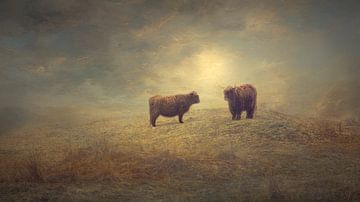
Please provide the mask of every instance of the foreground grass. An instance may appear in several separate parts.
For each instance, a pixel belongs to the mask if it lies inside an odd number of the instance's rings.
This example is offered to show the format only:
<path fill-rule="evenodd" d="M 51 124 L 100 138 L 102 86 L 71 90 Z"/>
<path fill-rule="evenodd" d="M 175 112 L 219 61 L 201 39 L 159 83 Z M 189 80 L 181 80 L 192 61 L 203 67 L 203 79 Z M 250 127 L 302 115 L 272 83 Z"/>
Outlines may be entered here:
<path fill-rule="evenodd" d="M 323 201 L 360 201 L 360 147 L 359 124 L 298 118 L 270 111 L 259 111 L 254 120 L 231 121 L 226 109 L 192 111 L 185 119 L 185 124 L 178 124 L 176 119 L 160 119 L 157 129 L 149 128 L 146 114 L 104 119 L 78 124 L 32 125 L 1 137 L 0 150 L 1 165 L 0 170 L 0 200 L 58 200 L 63 201 L 94 200 L 121 200 L 144 201 L 162 200 L 169 201 L 300 201 L 308 200 Z"/>

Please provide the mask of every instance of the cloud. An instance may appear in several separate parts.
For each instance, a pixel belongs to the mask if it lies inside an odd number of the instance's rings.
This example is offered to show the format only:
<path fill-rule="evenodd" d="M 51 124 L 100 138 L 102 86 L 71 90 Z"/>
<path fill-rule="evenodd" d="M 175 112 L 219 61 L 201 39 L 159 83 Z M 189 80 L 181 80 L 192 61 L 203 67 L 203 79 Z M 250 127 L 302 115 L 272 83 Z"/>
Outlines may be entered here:
<path fill-rule="evenodd" d="M 93 105 L 98 106 L 110 105 L 118 103 L 124 106 L 145 109 L 147 97 L 156 94 L 172 94 L 198 90 L 204 98 L 201 107 L 225 106 L 220 86 L 244 83 L 253 83 L 259 89 L 261 101 L 274 108 L 293 113 L 308 111 L 310 107 L 316 106 L 330 84 L 344 80 L 357 82 L 353 75 L 359 65 L 357 58 L 359 37 L 357 28 L 360 22 L 357 12 L 358 5 L 352 2 L 324 1 L 239 1 L 232 0 L 222 1 L 189 0 L 161 1 L 140 0 L 132 1 L 109 0 L 105 1 L 80 0 L 54 1 L 56 0 L 14 1 L 6 0 L 0 2 L 0 26 L 8 28 L 0 30 L 0 91 L 1 105 L 29 108 L 35 106 Z"/>

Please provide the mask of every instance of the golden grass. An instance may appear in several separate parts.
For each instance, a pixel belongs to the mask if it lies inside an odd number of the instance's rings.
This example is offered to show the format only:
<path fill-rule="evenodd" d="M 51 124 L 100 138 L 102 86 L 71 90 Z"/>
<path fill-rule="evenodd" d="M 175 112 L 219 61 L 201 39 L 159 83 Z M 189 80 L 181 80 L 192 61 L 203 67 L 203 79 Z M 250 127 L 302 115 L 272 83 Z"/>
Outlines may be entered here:
<path fill-rule="evenodd" d="M 360 141 L 358 125 L 348 125 L 342 122 L 292 117 L 280 113 L 268 111 L 260 111 L 254 120 L 231 121 L 225 109 L 194 111 L 187 115 L 184 124 L 178 124 L 175 119 L 160 119 L 157 129 L 149 127 L 146 117 L 138 116 L 127 118 L 110 118 L 64 128 L 40 127 L 32 132 L 27 128 L 27 137 L 20 133 L 3 136 L 0 150 L 8 153 L 0 153 L 0 157 L 3 163 L 0 167 L 0 188 L 7 188 L 0 192 L 1 199 L 23 199 L 28 196 L 32 200 L 49 192 L 53 193 L 48 199 L 56 196 L 66 200 L 70 199 L 87 200 L 130 200 L 151 201 L 155 200 L 196 201 L 320 201 L 360 201 Z M 85 196 L 70 191 L 80 187 Z M 25 146 L 30 142 L 37 140 L 37 146 Z M 63 189 L 62 184 L 73 185 Z M 93 191 L 103 189 L 102 194 Z M 16 141 L 16 147 L 9 147 Z"/>
<path fill-rule="evenodd" d="M 216 156 L 202 155 L 204 156 L 183 156 L 173 153 L 168 150 L 162 151 L 163 150 L 136 151 L 136 148 L 123 150 L 116 148 L 106 141 L 101 141 L 84 148 L 70 148 L 63 154 L 63 158 L 55 162 L 41 160 L 42 153 L 36 152 L 32 152 L 25 158 L 12 164 L 11 175 L 7 177 L 7 181 L 12 181 L 17 182 L 21 181 L 34 182 L 70 182 L 83 181 L 87 182 L 110 181 L 133 180 L 137 181 L 150 180 L 162 180 L 168 178 L 175 178 L 180 180 L 186 178 L 193 179 L 198 177 L 203 178 L 220 179 L 224 180 L 233 178 L 234 174 L 231 170 L 233 167 L 233 160 L 236 158 L 233 153 L 227 152 L 221 152 Z"/>

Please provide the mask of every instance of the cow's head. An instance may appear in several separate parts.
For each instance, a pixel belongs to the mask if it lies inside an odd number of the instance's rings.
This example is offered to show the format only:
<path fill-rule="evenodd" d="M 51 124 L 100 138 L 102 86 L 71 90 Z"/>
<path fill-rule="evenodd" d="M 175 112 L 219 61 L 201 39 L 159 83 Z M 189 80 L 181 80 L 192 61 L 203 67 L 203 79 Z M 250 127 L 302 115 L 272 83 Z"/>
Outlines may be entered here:
<path fill-rule="evenodd" d="M 224 89 L 224 100 L 229 101 L 229 100 L 233 100 L 235 97 L 235 87 L 232 87 L 230 86 Z"/>
<path fill-rule="evenodd" d="M 189 93 L 190 101 L 191 105 L 192 104 L 200 103 L 199 94 L 198 96 L 197 92 L 193 91 Z"/>

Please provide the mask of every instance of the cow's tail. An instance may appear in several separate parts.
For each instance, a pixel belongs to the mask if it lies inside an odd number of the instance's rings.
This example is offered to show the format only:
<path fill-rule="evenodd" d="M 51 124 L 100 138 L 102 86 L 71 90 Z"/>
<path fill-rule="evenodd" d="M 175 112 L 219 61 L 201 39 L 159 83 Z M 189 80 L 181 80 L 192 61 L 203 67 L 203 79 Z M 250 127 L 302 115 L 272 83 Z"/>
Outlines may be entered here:
<path fill-rule="evenodd" d="M 254 87 L 254 113 L 257 109 L 257 91 Z"/>
<path fill-rule="evenodd" d="M 153 108 L 153 98 L 151 98 L 153 97 L 149 98 L 148 102 L 149 104 L 149 118 L 150 126 L 152 124 L 152 120 Z"/>
<path fill-rule="evenodd" d="M 257 92 L 256 88 L 252 85 L 248 84 L 248 86 L 252 89 L 253 93 L 253 100 L 251 104 L 252 104 L 252 109 L 253 107 L 254 113 L 257 109 Z"/>

